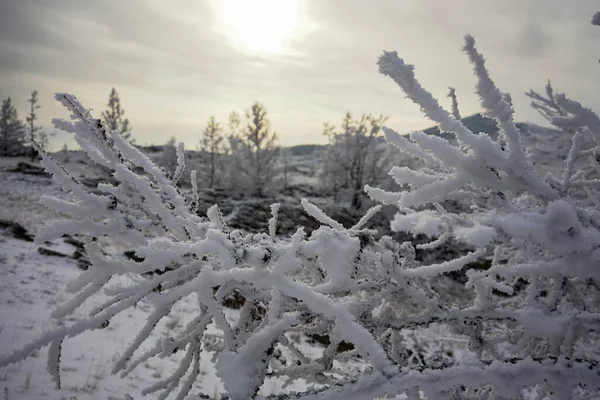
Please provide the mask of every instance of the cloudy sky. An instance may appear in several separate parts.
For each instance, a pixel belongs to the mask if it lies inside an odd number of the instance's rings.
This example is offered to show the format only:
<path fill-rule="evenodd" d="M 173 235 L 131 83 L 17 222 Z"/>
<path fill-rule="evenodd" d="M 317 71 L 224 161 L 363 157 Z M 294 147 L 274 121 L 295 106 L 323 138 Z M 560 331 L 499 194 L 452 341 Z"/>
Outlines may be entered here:
<path fill-rule="evenodd" d="M 600 9 L 597 0 L 374 0 L 94 0 L 0 0 L 0 98 L 12 97 L 25 117 L 28 95 L 34 87 L 40 92 L 42 125 L 50 126 L 51 117 L 68 116 L 51 97 L 57 90 L 73 93 L 98 117 L 104 108 L 111 88 L 116 86 L 138 143 L 164 143 L 172 135 L 194 148 L 210 114 L 225 122 L 230 110 L 242 111 L 257 99 L 265 104 L 283 144 L 323 143 L 322 121 L 339 122 L 346 111 L 390 115 L 388 125 L 402 132 L 425 128 L 431 125 L 388 79 L 378 74 L 375 63 L 382 50 L 395 50 L 409 63 L 415 64 L 418 78 L 445 105 L 448 85 L 456 87 L 463 116 L 480 110 L 473 92 L 474 80 L 466 57 L 460 50 L 465 32 L 474 35 L 498 86 L 513 96 L 518 119 L 541 122 L 522 93 L 530 88 L 541 89 L 549 78 L 557 90 L 564 91 L 593 109 L 600 110 L 599 84 L 600 80 L 600 28 L 590 24 L 593 13 Z M 54 138 L 55 149 L 70 139 L 65 133 Z"/>

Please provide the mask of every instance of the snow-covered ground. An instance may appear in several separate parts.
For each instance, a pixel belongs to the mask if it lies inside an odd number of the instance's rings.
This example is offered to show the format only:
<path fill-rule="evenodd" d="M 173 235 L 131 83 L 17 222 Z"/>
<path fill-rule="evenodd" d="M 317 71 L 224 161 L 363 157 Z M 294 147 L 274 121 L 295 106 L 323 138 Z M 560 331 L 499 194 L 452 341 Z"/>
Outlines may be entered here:
<path fill-rule="evenodd" d="M 181 355 L 157 361 L 152 360 L 139 366 L 126 377 L 111 374 L 112 365 L 133 338 L 132 333 L 142 327 L 152 307 L 142 302 L 136 308 L 126 311 L 101 330 L 89 331 L 82 335 L 65 341 L 61 361 L 61 388 L 57 389 L 47 370 L 47 348 L 21 362 L 0 370 L 0 387 L 5 399 L 111 399 L 142 398 L 141 391 L 173 371 Z M 75 314 L 63 321 L 55 321 L 50 314 L 71 296 L 66 290 L 67 284 L 75 279 L 81 271 L 75 260 L 69 257 L 54 256 L 40 253 L 39 247 L 70 256 L 77 248 L 61 239 L 39 245 L 33 242 L 14 238 L 10 229 L 0 229 L 0 355 L 6 355 L 22 347 L 58 324 L 72 324 L 102 302 L 102 296 L 96 297 L 93 302 L 84 304 Z M 26 228 L 31 235 L 47 221 L 61 217 L 38 203 L 42 194 L 63 196 L 60 186 L 47 176 L 7 171 L 20 162 L 30 162 L 25 159 L 4 159 L 0 165 L 0 202 L 0 220 L 16 222 Z M 159 324 L 150 338 L 149 344 L 161 337 L 173 335 L 197 313 L 197 302 L 192 298 L 185 298 L 177 304 L 169 318 Z M 192 392 L 214 393 L 216 399 L 223 386 L 215 375 L 209 353 L 202 360 L 201 378 L 194 386 Z M 87 165 L 78 161 L 77 153 L 71 153 L 67 168 L 76 176 L 84 176 Z M 298 337 L 296 341 L 306 354 L 320 355 L 323 349 L 318 345 L 307 343 L 306 338 Z M 264 394 L 281 390 L 282 380 L 269 380 L 263 388 Z M 106 243 L 105 251 L 122 254 L 117 243 Z M 296 382 L 286 387 L 286 391 L 303 390 L 302 382 Z M 237 318 L 238 310 L 226 310 L 231 323 Z M 98 177 L 99 173 L 90 168 L 92 177 Z M 154 393 L 146 398 L 155 398 Z"/>
<path fill-rule="evenodd" d="M 176 367 L 181 354 L 158 361 L 154 360 L 141 364 L 126 377 L 110 374 L 113 363 L 122 353 L 152 311 L 152 306 L 141 302 L 137 307 L 126 311 L 102 330 L 90 331 L 65 341 L 61 361 L 61 388 L 57 389 L 47 370 L 47 348 L 21 362 L 0 370 L 0 387 L 5 399 L 128 399 L 127 394 L 137 399 L 142 397 L 141 391 L 162 378 L 166 378 Z M 11 229 L 0 229 L 0 355 L 6 355 L 22 347 L 59 324 L 71 325 L 104 300 L 102 296 L 95 297 L 93 302 L 86 303 L 72 316 L 60 321 L 54 320 L 50 315 L 58 306 L 71 298 L 65 287 L 82 272 L 74 258 L 40 254 L 39 247 L 69 256 L 78 248 L 60 239 L 41 245 L 13 237 Z M 30 162 L 25 159 L 4 159 L 0 165 L 0 205 L 0 220 L 15 222 L 22 225 L 32 235 L 47 221 L 62 217 L 38 203 L 42 194 L 64 196 L 59 185 L 47 176 L 9 171 L 19 162 Z M 152 343 L 159 338 L 173 335 L 197 313 L 197 301 L 190 297 L 178 302 L 169 318 L 159 324 L 148 342 Z M 216 375 L 208 353 L 202 360 L 201 379 L 194 385 L 192 392 L 214 393 L 216 399 L 224 388 Z M 304 354 L 317 358 L 325 348 L 298 334 L 293 339 Z M 67 168 L 76 176 L 83 176 L 87 170 L 75 153 L 70 153 Z M 280 391 L 285 383 L 280 379 L 269 379 L 261 390 L 262 395 Z M 117 243 L 106 242 L 103 250 L 122 257 L 122 250 Z M 304 389 L 303 381 L 297 381 L 285 386 L 285 391 L 298 391 Z M 360 360 L 350 360 L 342 368 L 362 368 Z M 237 317 L 239 311 L 227 309 L 227 316 L 232 323 Z M 101 177 L 98 172 L 90 168 L 92 178 Z M 150 394 L 145 398 L 154 398 L 156 394 Z"/>
<path fill-rule="evenodd" d="M 160 364 L 152 361 L 142 365 L 125 379 L 110 374 L 111 364 L 131 339 L 129 333 L 144 321 L 148 312 L 148 305 L 141 305 L 121 316 L 103 330 L 90 332 L 66 342 L 63 351 L 61 374 L 62 378 L 61 390 L 56 389 L 46 369 L 46 350 L 0 371 L 0 388 L 4 389 L 4 399 L 124 399 L 127 392 L 137 399 L 142 389 L 168 372 L 176 364 L 170 359 L 163 360 Z M 0 231 L 0 354 L 5 355 L 26 344 L 58 323 L 50 317 L 52 311 L 71 296 L 66 291 L 66 284 L 76 278 L 81 271 L 74 259 L 40 254 L 35 243 L 13 238 L 9 231 Z M 37 202 L 41 194 L 60 194 L 60 188 L 50 179 L 40 176 L 0 171 L 0 179 L 4 184 L 0 186 L 0 219 L 18 222 L 34 233 L 36 227 L 48 220 L 58 217 Z M 156 333 L 166 334 L 181 327 L 189 313 L 190 301 L 182 301 L 173 317 L 165 323 Z M 220 382 L 214 376 L 211 369 L 205 369 L 205 377 L 199 385 L 210 392 L 219 389 Z M 69 255 L 77 248 L 60 240 L 46 244 L 42 247 Z M 76 315 L 83 315 L 95 305 L 87 303 Z M 68 319 L 63 323 L 70 324 L 74 319 Z"/>
<path fill-rule="evenodd" d="M 135 308 L 126 311 L 101 330 L 90 331 L 64 342 L 61 364 L 61 388 L 57 389 L 46 368 L 47 348 L 22 362 L 0 370 L 0 387 L 5 399 L 128 399 L 127 394 L 136 399 L 141 398 L 141 391 L 156 381 L 168 376 L 177 365 L 178 356 L 143 363 L 126 377 L 110 374 L 113 364 L 145 321 L 152 309 L 151 305 L 142 302 Z M 83 316 L 103 300 L 101 296 L 86 304 L 65 321 L 54 321 L 50 314 L 56 307 L 71 297 L 66 291 L 66 284 L 76 278 L 81 271 L 73 258 L 40 254 L 37 244 L 12 237 L 10 231 L 0 230 L 0 355 L 6 355 L 23 346 L 59 323 L 70 324 Z M 39 226 L 60 216 L 38 203 L 41 194 L 62 195 L 61 188 L 47 176 L 8 172 L 19 161 L 28 163 L 27 159 L 0 160 L 0 219 L 17 222 L 34 234 Z M 197 302 L 192 298 L 184 298 L 173 310 L 170 317 L 160 322 L 150 339 L 150 344 L 161 337 L 173 335 L 197 313 Z M 427 342 L 432 343 L 432 351 L 439 350 L 440 344 L 460 358 L 460 350 L 466 343 L 445 342 L 445 332 L 433 326 L 427 337 L 415 338 L 414 347 L 428 353 Z M 215 373 L 208 353 L 202 360 L 201 376 L 191 392 L 215 393 L 215 399 L 223 388 Z M 57 158 L 67 156 L 68 168 L 74 176 L 92 179 L 102 178 L 102 172 L 85 162 L 81 153 L 71 152 L 67 154 L 56 154 Z M 303 154 L 295 160 L 293 184 L 316 185 L 315 160 Z M 43 244 L 44 248 L 69 255 L 77 248 L 61 240 Z M 309 344 L 305 338 L 295 338 L 305 354 L 312 354 L 316 357 L 323 351 L 319 345 Z M 281 389 L 283 382 L 279 380 L 269 380 L 260 392 L 266 394 Z M 117 243 L 107 243 L 105 250 L 117 254 L 122 252 Z M 548 170 L 553 166 L 553 160 L 544 159 L 538 166 Z M 360 360 L 350 360 L 346 368 L 361 368 Z M 302 390 L 302 382 L 295 382 L 285 390 Z M 234 218 L 241 208 L 235 206 L 227 215 L 229 219 Z M 233 322 L 237 316 L 237 310 L 228 310 L 227 317 Z M 541 149 L 537 155 L 552 155 L 549 149 Z M 445 293 L 451 293 L 453 288 L 446 288 Z M 145 398 L 155 398 L 154 393 Z"/>
<path fill-rule="evenodd" d="M 47 370 L 47 348 L 21 362 L 0 370 L 0 386 L 6 399 L 62 399 L 66 400 L 97 399 L 128 399 L 127 394 L 136 399 L 142 398 L 141 391 L 157 381 L 168 376 L 177 366 L 181 356 L 149 361 L 142 364 L 125 377 L 110 374 L 113 363 L 120 356 L 151 311 L 151 305 L 141 303 L 136 307 L 115 318 L 105 329 L 90 331 L 65 341 L 61 361 L 61 388 L 57 389 Z M 66 291 L 66 284 L 75 279 L 81 271 L 72 259 L 39 254 L 37 244 L 10 237 L 9 232 L 0 232 L 0 354 L 4 355 L 22 347 L 57 324 L 50 316 L 56 307 L 71 298 Z M 150 343 L 162 336 L 170 336 L 183 327 L 197 312 L 196 302 L 190 297 L 184 299 L 176 306 L 168 319 L 160 323 L 151 337 Z M 201 377 L 194 386 L 192 392 L 214 393 L 216 399 L 223 389 L 221 381 L 216 376 L 208 353 L 202 358 Z M 297 345 L 303 353 L 316 358 L 322 354 L 323 347 L 308 343 L 305 338 L 295 337 Z M 93 303 L 85 304 L 74 316 L 60 322 L 69 325 L 88 312 L 102 301 L 102 297 L 97 297 Z M 260 393 L 266 395 L 282 389 L 283 381 L 271 379 L 267 381 Z M 75 248 L 61 241 L 47 243 L 44 247 L 67 254 Z M 434 351 L 445 340 L 444 332 L 434 328 L 430 333 L 435 339 Z M 285 391 L 296 391 L 304 389 L 301 381 L 285 387 Z M 236 310 L 226 309 L 229 322 L 233 323 L 239 314 Z M 350 360 L 344 368 L 361 368 L 360 360 Z M 448 348 L 462 347 L 467 343 L 447 343 Z M 420 347 L 424 344 L 415 338 L 414 347 Z M 211 332 L 216 334 L 216 328 L 212 326 Z M 155 393 L 144 398 L 155 398 Z"/>

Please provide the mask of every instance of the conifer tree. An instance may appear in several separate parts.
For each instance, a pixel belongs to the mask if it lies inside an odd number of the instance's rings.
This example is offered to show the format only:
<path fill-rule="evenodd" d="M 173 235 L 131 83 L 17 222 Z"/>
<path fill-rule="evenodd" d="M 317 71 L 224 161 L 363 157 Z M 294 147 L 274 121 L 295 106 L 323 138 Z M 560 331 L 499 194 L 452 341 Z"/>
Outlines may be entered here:
<path fill-rule="evenodd" d="M 203 136 L 200 142 L 200 148 L 202 152 L 202 161 L 206 175 L 205 177 L 207 186 L 212 188 L 221 183 L 219 173 L 222 169 L 221 166 L 223 153 L 225 149 L 221 125 L 216 121 L 214 116 L 211 116 L 206 127 L 203 132 Z"/>
<path fill-rule="evenodd" d="M 15 107 L 10 97 L 9 97 L 3 101 L 0 112 L 0 149 L 1 155 L 6 156 L 16 155 L 24 150 L 25 132 L 25 127 L 21 120 L 18 117 L 17 109 Z"/>
<path fill-rule="evenodd" d="M 62 151 L 63 155 L 63 162 L 67 162 L 69 161 L 69 157 L 68 156 L 69 152 L 68 147 L 66 142 L 65 142 L 61 151 Z"/>
<path fill-rule="evenodd" d="M 38 146 L 39 146 L 43 149 L 47 149 L 49 142 L 49 138 L 55 134 L 46 132 L 48 131 L 43 130 L 41 126 L 36 126 L 35 122 L 38 118 L 36 110 L 42 107 L 38 103 L 38 93 L 36 89 L 31 93 L 31 97 L 27 100 L 30 104 L 30 110 L 29 114 L 26 118 L 26 120 L 29 125 L 29 133 L 31 140 L 35 140 Z M 32 145 L 31 149 L 31 160 L 33 161 L 35 156 L 37 152 Z"/>
<path fill-rule="evenodd" d="M 248 179 L 248 188 L 252 194 L 258 197 L 262 197 L 272 188 L 274 179 L 276 172 L 276 165 L 279 149 L 276 144 L 277 138 L 276 133 L 271 133 L 270 124 L 265 107 L 256 101 L 246 113 L 246 124 L 242 131 L 240 143 L 242 155 L 241 159 L 242 167 L 241 171 Z"/>
<path fill-rule="evenodd" d="M 30 104 L 30 110 L 29 114 L 26 119 L 26 120 L 29 125 L 29 133 L 31 140 L 36 140 L 36 133 L 41 127 L 36 126 L 35 122 L 38 118 L 36 110 L 40 108 L 40 106 L 38 103 L 38 92 L 34 89 L 31 93 L 31 97 L 27 100 Z M 31 161 L 34 160 L 36 153 L 35 149 L 32 145 L 30 151 Z M 42 145 L 42 143 L 39 144 Z"/>
<path fill-rule="evenodd" d="M 110 131 L 116 130 L 120 133 L 122 137 L 131 142 L 135 141 L 131 137 L 131 127 L 128 119 L 123 116 L 125 112 L 121 105 L 120 98 L 115 88 L 112 88 L 107 105 L 108 108 L 102 112 L 102 118 L 106 128 Z"/>

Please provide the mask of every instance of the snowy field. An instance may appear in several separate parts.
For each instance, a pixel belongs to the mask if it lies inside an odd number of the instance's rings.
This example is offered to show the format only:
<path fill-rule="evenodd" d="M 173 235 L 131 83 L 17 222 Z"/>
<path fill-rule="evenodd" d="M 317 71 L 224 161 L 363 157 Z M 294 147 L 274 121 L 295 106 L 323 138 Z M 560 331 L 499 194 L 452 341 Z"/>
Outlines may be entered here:
<path fill-rule="evenodd" d="M 137 307 L 126 311 L 101 330 L 90 331 L 65 341 L 61 363 L 61 388 L 57 389 L 47 369 L 47 347 L 21 362 L 0 370 L 0 386 L 4 391 L 5 399 L 78 399 L 119 399 L 142 398 L 142 390 L 172 373 L 183 355 L 145 362 L 124 377 L 110 373 L 113 365 L 152 311 L 152 305 L 141 302 Z M 20 348 L 61 323 L 52 318 L 52 312 L 71 298 L 66 288 L 82 271 L 72 256 L 79 248 L 63 238 L 39 245 L 14 234 L 12 228 L 0 229 L 0 354 L 6 355 Z M 0 186 L 0 220 L 16 222 L 27 230 L 24 236 L 33 236 L 38 228 L 48 221 L 62 217 L 39 203 L 41 194 L 64 196 L 60 186 L 47 176 L 29 173 L 9 172 L 20 162 L 30 162 L 26 159 L 2 159 L 0 180 L 6 184 Z M 192 295 L 177 304 L 169 318 L 160 322 L 150 338 L 149 342 L 176 334 L 198 311 L 197 302 Z M 214 393 L 216 399 L 223 390 L 223 385 L 215 373 L 210 354 L 206 352 L 201 361 L 201 377 L 190 392 Z M 423 353 L 439 351 L 441 342 L 446 351 L 455 351 L 465 346 L 467 342 L 458 343 L 453 339 L 444 343 L 444 332 L 432 329 L 430 338 L 407 338 Z M 100 174 L 72 152 L 66 166 L 78 178 L 100 178 Z M 305 389 L 301 381 L 285 382 L 280 379 L 268 379 L 261 390 L 261 394 L 285 391 L 299 391 Z M 322 355 L 324 347 L 305 336 L 297 334 L 289 337 L 303 353 L 316 358 Z M 104 300 L 102 296 L 97 296 L 63 321 L 69 325 L 84 317 Z M 102 250 L 123 258 L 123 249 L 118 244 L 107 241 Z M 361 359 L 350 357 L 340 368 L 362 369 Z M 229 322 L 233 324 L 240 312 L 233 309 L 225 309 Z M 427 343 L 438 342 L 430 350 Z M 213 325 L 208 332 L 217 333 Z M 150 394 L 144 398 L 154 398 L 156 394 Z"/>

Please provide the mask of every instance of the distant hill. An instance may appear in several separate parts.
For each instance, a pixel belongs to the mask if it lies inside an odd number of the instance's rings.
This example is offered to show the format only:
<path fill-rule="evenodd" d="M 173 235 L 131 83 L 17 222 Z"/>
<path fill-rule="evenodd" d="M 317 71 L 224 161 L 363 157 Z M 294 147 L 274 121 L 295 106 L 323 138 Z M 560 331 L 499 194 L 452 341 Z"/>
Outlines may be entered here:
<path fill-rule="evenodd" d="M 497 138 L 499 130 L 496 122 L 492 119 L 484 116 L 479 113 L 461 119 L 461 122 L 471 131 L 478 134 L 487 134 L 494 140 Z M 424 133 L 440 137 L 449 140 L 454 140 L 454 134 L 449 132 L 440 132 L 439 127 L 431 127 L 424 130 Z M 516 123 L 519 130 L 524 131 L 528 125 L 524 123 Z"/>
<path fill-rule="evenodd" d="M 309 144 L 305 145 L 301 145 L 293 146 L 289 147 L 289 149 L 294 156 L 308 155 L 313 153 L 316 150 L 325 147 L 325 145 L 312 144 Z"/>

